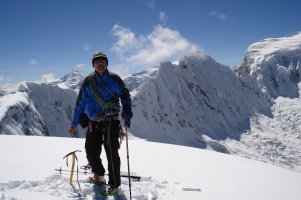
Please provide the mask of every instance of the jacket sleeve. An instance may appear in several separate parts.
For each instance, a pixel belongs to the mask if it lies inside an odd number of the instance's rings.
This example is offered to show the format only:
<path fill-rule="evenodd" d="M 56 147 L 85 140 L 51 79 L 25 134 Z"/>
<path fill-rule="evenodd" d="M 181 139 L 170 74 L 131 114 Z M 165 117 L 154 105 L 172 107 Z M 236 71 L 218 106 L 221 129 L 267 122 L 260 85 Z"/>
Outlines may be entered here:
<path fill-rule="evenodd" d="M 88 79 L 86 78 L 83 83 L 81 87 L 80 91 L 78 95 L 75 108 L 74 113 L 73 119 L 71 125 L 75 127 L 79 124 L 80 118 L 83 113 L 84 113 L 85 107 L 85 100 L 86 96 L 85 94 L 85 90 L 87 82 Z"/>
<path fill-rule="evenodd" d="M 125 107 L 131 107 L 131 99 L 130 94 L 128 89 L 124 87 L 123 89 L 122 87 L 122 95 L 120 97 L 122 106 Z"/>
<path fill-rule="evenodd" d="M 121 103 L 123 107 L 130 107 L 131 109 L 131 99 L 129 90 L 127 89 L 122 79 L 120 77 L 119 80 L 120 78 L 119 82 L 120 88 L 121 86 L 121 91 L 122 91 L 120 96 L 119 96 L 121 100 Z"/>

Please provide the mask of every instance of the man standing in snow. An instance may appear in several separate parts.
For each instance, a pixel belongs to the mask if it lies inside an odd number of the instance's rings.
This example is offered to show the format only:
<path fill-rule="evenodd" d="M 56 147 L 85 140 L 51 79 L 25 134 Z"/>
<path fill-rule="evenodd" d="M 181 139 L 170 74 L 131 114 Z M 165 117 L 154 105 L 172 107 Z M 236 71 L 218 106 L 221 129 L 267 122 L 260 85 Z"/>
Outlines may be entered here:
<path fill-rule="evenodd" d="M 108 71 L 108 58 L 104 53 L 99 51 L 94 54 L 92 58 L 93 67 L 95 71 L 93 73 L 86 77 L 82 85 L 77 100 L 73 120 L 69 129 L 69 134 L 75 134 L 76 130 L 76 127 L 80 122 L 82 126 L 88 126 L 86 137 L 85 146 L 87 159 L 95 176 L 89 177 L 90 181 L 97 184 L 105 183 L 105 177 L 104 179 L 105 170 L 100 157 L 103 144 L 104 146 L 108 163 L 109 179 L 108 183 L 109 187 L 107 192 L 111 195 L 117 192 L 117 188 L 121 185 L 120 176 L 120 159 L 118 151 L 119 147 L 119 139 L 121 131 L 121 127 L 119 118 L 120 106 L 119 99 L 121 100 L 122 110 L 121 115 L 124 121 L 124 126 L 130 127 L 130 121 L 133 115 L 131 105 L 131 100 L 129 92 L 121 78 L 118 75 Z M 86 125 L 83 125 L 82 121 L 86 121 Z"/>

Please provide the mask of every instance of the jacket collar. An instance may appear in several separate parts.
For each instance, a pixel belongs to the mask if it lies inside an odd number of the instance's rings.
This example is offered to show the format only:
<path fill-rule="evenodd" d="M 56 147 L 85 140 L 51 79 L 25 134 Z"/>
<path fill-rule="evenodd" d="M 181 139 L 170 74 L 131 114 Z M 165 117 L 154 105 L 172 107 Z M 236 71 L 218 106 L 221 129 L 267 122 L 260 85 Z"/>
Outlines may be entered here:
<path fill-rule="evenodd" d="M 94 72 L 96 76 L 96 80 L 99 81 L 105 81 L 107 79 L 109 72 L 107 69 L 104 74 L 102 76 L 100 75 L 95 71 Z"/>

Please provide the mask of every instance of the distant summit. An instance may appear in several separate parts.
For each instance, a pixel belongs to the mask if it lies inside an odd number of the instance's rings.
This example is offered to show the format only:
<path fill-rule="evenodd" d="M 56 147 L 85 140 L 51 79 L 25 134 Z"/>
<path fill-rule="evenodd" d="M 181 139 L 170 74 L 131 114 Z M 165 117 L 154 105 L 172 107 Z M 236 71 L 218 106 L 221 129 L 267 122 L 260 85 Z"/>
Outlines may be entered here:
<path fill-rule="evenodd" d="M 239 76 L 243 79 L 250 82 L 255 82 L 266 95 L 274 98 L 279 96 L 290 97 L 298 97 L 299 95 L 297 83 L 300 82 L 301 66 L 301 31 L 281 38 L 269 38 L 253 44 L 249 46 L 247 53 L 241 66 L 236 70 Z"/>
<path fill-rule="evenodd" d="M 84 78 L 84 76 L 79 73 L 79 71 L 74 69 L 71 73 L 67 74 L 58 80 L 51 83 L 50 84 L 54 86 L 57 86 L 64 89 L 70 89 L 75 91 L 79 91 L 83 80 Z"/>

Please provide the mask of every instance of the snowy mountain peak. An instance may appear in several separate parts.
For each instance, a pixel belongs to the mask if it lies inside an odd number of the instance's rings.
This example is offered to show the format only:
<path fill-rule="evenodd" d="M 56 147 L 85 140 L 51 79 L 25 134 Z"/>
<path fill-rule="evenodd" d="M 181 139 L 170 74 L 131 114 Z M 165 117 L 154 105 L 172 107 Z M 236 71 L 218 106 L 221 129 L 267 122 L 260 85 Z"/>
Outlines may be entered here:
<path fill-rule="evenodd" d="M 301 49 L 301 32 L 299 32 L 284 37 L 278 38 L 268 38 L 250 45 L 247 51 L 247 53 L 248 57 L 253 59 L 254 64 L 260 64 L 265 61 L 268 61 L 274 57 L 288 56 L 295 57 L 300 57 Z"/>
<path fill-rule="evenodd" d="M 136 95 L 137 91 L 139 91 L 139 87 L 140 89 L 146 81 L 147 82 L 148 80 L 153 78 L 156 77 L 156 76 L 158 72 L 158 67 L 154 67 L 148 70 L 143 71 L 139 73 L 136 73 L 128 77 L 124 80 L 128 88 L 131 92 L 131 95 L 134 96 Z"/>
<path fill-rule="evenodd" d="M 247 53 L 241 66 L 236 70 L 239 76 L 243 79 L 258 84 L 262 92 L 268 96 L 274 98 L 278 96 L 293 97 L 298 97 L 299 95 L 297 83 L 300 82 L 301 66 L 301 32 L 299 32 L 285 37 L 277 38 L 270 38 L 253 44 L 248 48 Z"/>
<path fill-rule="evenodd" d="M 200 55 L 185 56 L 176 66 L 170 62 L 162 62 L 159 67 L 147 72 L 129 78 L 125 81 L 137 82 L 144 80 L 139 86 L 135 86 L 135 91 L 133 91 L 133 105 L 135 116 L 133 120 L 132 133 L 136 136 L 154 141 L 166 142 L 190 146 L 205 148 L 207 144 L 203 135 L 209 136 L 208 138 L 219 140 L 224 139 L 228 137 L 237 139 L 242 131 L 250 128 L 247 122 L 252 113 L 259 111 L 265 113 L 269 113 L 269 103 L 265 97 L 260 94 L 257 88 L 243 85 L 234 72 L 229 68 L 218 63 L 208 56 Z M 212 148 L 218 146 L 214 144 Z M 224 148 L 223 152 L 228 152 Z"/>
<path fill-rule="evenodd" d="M 64 89 L 70 89 L 75 91 L 79 91 L 81 84 L 84 78 L 84 76 L 80 74 L 79 70 L 73 69 L 72 72 L 69 73 L 64 76 L 58 80 L 51 83 L 50 84 L 54 86 L 57 86 Z"/>

